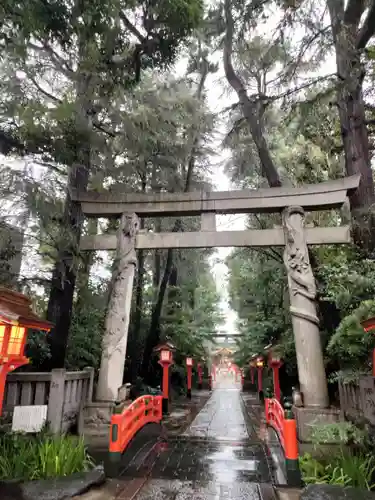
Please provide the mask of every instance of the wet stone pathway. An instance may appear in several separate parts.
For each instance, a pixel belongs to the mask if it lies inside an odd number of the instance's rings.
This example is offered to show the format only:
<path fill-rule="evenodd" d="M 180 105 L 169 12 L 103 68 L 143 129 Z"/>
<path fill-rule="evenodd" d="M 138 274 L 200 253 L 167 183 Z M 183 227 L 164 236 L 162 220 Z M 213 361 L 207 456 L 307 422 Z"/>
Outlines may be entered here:
<path fill-rule="evenodd" d="M 131 462 L 123 473 L 123 477 L 148 478 L 134 500 L 243 500 L 260 500 L 263 496 L 261 483 L 271 483 L 270 460 L 243 412 L 239 387 L 232 380 L 224 379 L 217 384 L 212 396 L 184 434 L 178 437 L 159 442 L 149 450 Z"/>

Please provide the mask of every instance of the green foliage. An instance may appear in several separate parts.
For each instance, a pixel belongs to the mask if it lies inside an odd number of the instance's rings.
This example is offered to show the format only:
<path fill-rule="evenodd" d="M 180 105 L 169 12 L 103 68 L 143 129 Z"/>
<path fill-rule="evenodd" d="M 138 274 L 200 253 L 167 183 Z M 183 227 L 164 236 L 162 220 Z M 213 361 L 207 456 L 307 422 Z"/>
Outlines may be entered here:
<path fill-rule="evenodd" d="M 341 249 L 327 248 L 324 253 L 317 254 L 320 258 L 321 262 L 317 270 L 317 277 L 320 282 L 321 300 L 323 300 L 334 303 L 341 312 L 342 316 L 350 313 L 359 306 L 362 301 L 375 297 L 375 260 L 364 258 L 360 251 L 353 249 Z"/>
<path fill-rule="evenodd" d="M 69 339 L 66 361 L 66 368 L 73 370 L 81 370 L 86 367 L 90 366 L 99 369 L 102 349 L 101 345 L 104 328 L 106 309 L 106 292 L 100 287 L 90 287 L 80 298 L 83 304 L 79 307 L 76 307 L 73 315 Z"/>
<path fill-rule="evenodd" d="M 375 459 L 372 455 L 354 454 L 349 451 L 345 452 L 342 451 L 335 456 L 330 456 L 329 458 L 318 460 L 314 458 L 309 454 L 304 454 L 299 460 L 302 477 L 303 481 L 308 484 L 331 484 L 355 487 L 372 491 L 375 487 L 374 477 L 375 467 Z"/>
<path fill-rule="evenodd" d="M 11 265 L 10 261 L 15 257 L 16 253 L 16 248 L 12 242 L 12 238 L 8 226 L 0 220 L 0 286 L 7 286 L 12 282 Z"/>
<path fill-rule="evenodd" d="M 83 439 L 65 435 L 61 436 L 51 436 L 46 433 L 42 433 L 33 437 L 26 435 L 12 433 L 0 435 L 0 480 L 21 480 L 26 481 L 31 480 L 44 479 L 67 476 L 74 473 L 88 470 L 92 467 L 93 463 L 86 450 Z"/>
<path fill-rule="evenodd" d="M 201 271 L 195 283 L 195 286 L 192 290 L 189 285 L 189 281 L 184 281 L 184 285 L 173 290 L 173 300 L 168 302 L 163 320 L 163 329 L 164 335 L 169 337 L 176 346 L 180 357 L 184 360 L 187 355 L 198 357 L 205 355 L 207 344 L 213 340 L 213 335 L 219 327 L 223 320 L 219 307 L 220 297 L 216 289 L 216 285 L 205 262 L 202 262 L 199 267 Z"/>
<path fill-rule="evenodd" d="M 368 300 L 361 303 L 360 306 L 342 320 L 336 331 L 332 336 L 328 344 L 327 353 L 339 359 L 342 366 L 349 364 L 352 368 L 362 366 L 367 362 L 371 349 L 375 344 L 373 336 L 370 332 L 365 334 L 360 322 L 375 316 L 375 300 Z"/>
<path fill-rule="evenodd" d="M 272 341 L 277 340 L 286 335 L 290 330 L 290 319 L 286 309 L 286 278 L 282 259 L 277 250 L 271 253 L 250 249 L 234 251 L 227 261 L 230 272 L 229 283 L 231 305 L 238 314 L 238 329 L 243 335 L 237 346 L 236 361 L 240 366 L 246 366 L 253 355 L 263 352 L 264 347 Z M 294 355 L 292 342 L 287 349 L 283 349 L 283 356 Z"/>
<path fill-rule="evenodd" d="M 367 435 L 365 431 L 359 428 L 350 422 L 342 422 L 338 423 L 312 425 L 311 439 L 314 445 L 329 444 L 335 443 L 346 446 L 351 445 L 362 445 L 366 444 L 366 437 Z"/>
<path fill-rule="evenodd" d="M 30 360 L 31 367 L 29 364 L 27 367 L 28 371 L 31 368 L 37 369 L 38 367 L 42 365 L 45 360 L 50 358 L 50 349 L 47 341 L 47 337 L 48 333 L 41 331 L 30 330 L 27 336 L 27 341 L 25 350 L 25 354 Z"/>

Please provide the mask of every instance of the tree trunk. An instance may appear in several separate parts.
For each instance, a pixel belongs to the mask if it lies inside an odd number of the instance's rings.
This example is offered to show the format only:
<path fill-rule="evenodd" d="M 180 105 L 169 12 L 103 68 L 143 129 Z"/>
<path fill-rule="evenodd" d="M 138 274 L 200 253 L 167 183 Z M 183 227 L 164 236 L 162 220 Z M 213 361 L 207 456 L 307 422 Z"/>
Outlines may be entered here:
<path fill-rule="evenodd" d="M 142 360 L 142 356 L 143 350 L 142 346 L 143 342 L 141 328 L 142 324 L 143 302 L 144 272 L 144 265 L 145 259 L 144 250 L 138 250 L 138 267 L 136 281 L 136 289 L 135 306 L 134 319 L 132 333 L 132 337 L 129 341 L 129 349 L 128 353 L 130 360 L 130 374 L 131 382 L 135 381 L 139 373 Z"/>
<path fill-rule="evenodd" d="M 63 219 L 64 228 L 68 232 L 69 242 L 63 242 L 52 274 L 52 282 L 47 311 L 47 319 L 53 323 L 54 327 L 47 337 L 51 352 L 51 357 L 42 369 L 62 368 L 64 365 L 72 314 L 73 300 L 77 274 L 77 266 L 80 238 L 84 219 L 80 204 L 73 201 L 70 195 L 71 190 L 84 191 L 88 188 L 91 154 L 91 120 L 89 113 L 92 102 L 92 95 L 90 81 L 90 77 L 78 70 L 77 75 L 79 79 L 77 83 L 76 116 L 75 124 L 76 140 L 75 163 L 72 167 L 68 180 Z M 84 53 L 85 48 L 81 46 L 81 54 Z"/>
<path fill-rule="evenodd" d="M 361 246 L 374 247 L 371 236 L 373 224 L 372 217 L 368 218 L 371 225 L 365 228 L 369 210 L 375 201 L 373 176 L 369 148 L 369 143 L 363 94 L 363 82 L 365 71 L 360 59 L 361 55 L 358 46 L 360 33 L 358 29 L 359 22 L 364 9 L 363 2 L 349 2 L 346 13 L 341 3 L 334 0 L 327 0 L 331 20 L 337 67 L 337 102 L 345 159 L 346 172 L 348 175 L 361 174 L 359 189 L 351 196 L 351 211 L 355 222 L 354 232 L 355 242 Z M 357 14 L 354 9 L 358 9 Z M 349 16 L 349 7 L 351 7 Z"/>
<path fill-rule="evenodd" d="M 69 188 L 74 188 L 80 191 L 84 191 L 87 187 L 89 175 L 89 167 L 82 165 L 75 165 L 72 168 L 68 183 L 68 192 L 66 196 L 64 216 L 63 218 L 65 226 L 70 228 L 72 241 L 70 245 L 60 251 L 53 270 L 50 294 L 47 311 L 47 319 L 55 325 L 51 332 L 47 337 L 51 352 L 51 358 L 45 363 L 49 366 L 43 366 L 43 369 L 61 368 L 64 367 L 65 358 L 72 313 L 74 291 L 77 273 L 76 266 L 80 238 L 83 221 L 83 217 L 80 204 L 72 201 L 69 192 Z"/>
<path fill-rule="evenodd" d="M 130 359 L 130 381 L 134 382 L 139 374 L 140 368 L 142 362 L 143 346 L 142 332 L 141 332 L 143 308 L 144 267 L 145 263 L 145 250 L 138 250 L 137 254 L 138 264 L 136 283 L 135 310 L 133 317 L 133 326 L 131 334 L 128 344 L 128 355 Z M 147 183 L 145 176 L 142 176 L 142 193 L 146 192 Z M 144 219 L 140 219 L 140 230 L 144 230 Z"/>
<path fill-rule="evenodd" d="M 81 265 L 79 271 L 78 277 L 77 294 L 77 299 L 75 307 L 75 311 L 78 311 L 85 307 L 85 303 L 88 295 L 90 274 L 91 269 L 94 263 L 95 257 L 95 252 L 91 251 L 82 252 L 81 259 Z M 93 218 L 88 221 L 88 229 L 87 233 L 90 235 L 96 235 L 98 226 L 98 220 Z"/>
<path fill-rule="evenodd" d="M 234 23 L 231 7 L 231 0 L 225 0 L 225 7 L 226 33 L 224 41 L 223 60 L 226 77 L 228 82 L 236 92 L 242 108 L 243 115 L 248 124 L 252 138 L 256 146 L 260 161 L 262 170 L 262 176 L 266 178 L 270 187 L 280 187 L 282 184 L 276 167 L 270 154 L 268 146 L 264 136 L 263 125 L 263 118 L 264 108 L 261 101 L 252 101 L 248 96 L 244 84 L 234 70 L 232 60 L 233 47 Z"/>

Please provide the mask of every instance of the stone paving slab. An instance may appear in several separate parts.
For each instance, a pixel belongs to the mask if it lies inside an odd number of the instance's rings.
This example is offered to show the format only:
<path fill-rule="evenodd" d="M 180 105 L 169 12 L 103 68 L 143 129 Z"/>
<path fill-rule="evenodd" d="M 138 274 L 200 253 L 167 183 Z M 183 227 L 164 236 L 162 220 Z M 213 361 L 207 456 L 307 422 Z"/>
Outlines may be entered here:
<path fill-rule="evenodd" d="M 270 481 L 270 475 L 268 463 L 265 459 L 262 447 L 258 445 L 244 446 L 244 444 L 233 445 L 232 443 L 194 442 L 176 440 L 175 442 L 161 443 L 153 451 L 142 464 L 133 463 L 123 472 L 123 477 L 142 477 L 147 476 L 157 479 L 177 479 L 185 481 L 216 481 L 220 483 L 230 483 L 237 480 L 248 481 Z"/>
<path fill-rule="evenodd" d="M 221 485 L 217 483 L 202 483 L 183 481 L 154 480 L 148 483 L 137 496 L 137 500 L 215 500 L 259 500 L 259 489 L 257 484 L 253 483 L 243 483 L 240 485 Z"/>
<path fill-rule="evenodd" d="M 133 459 L 122 473 L 122 479 L 143 479 L 147 481 L 136 496 L 134 500 L 214 500 L 262 500 L 260 485 L 272 482 L 272 473 L 269 460 L 248 416 L 245 412 L 238 384 L 227 380 L 215 382 L 216 388 L 210 398 L 186 431 L 178 437 L 167 436 L 159 440 L 142 460 Z"/>
<path fill-rule="evenodd" d="M 248 439 L 248 435 L 246 423 L 242 411 L 241 402 L 238 390 L 227 390 L 219 388 L 214 391 L 212 396 L 203 409 L 197 416 L 183 436 L 203 436 L 215 438 L 219 438 Z"/>

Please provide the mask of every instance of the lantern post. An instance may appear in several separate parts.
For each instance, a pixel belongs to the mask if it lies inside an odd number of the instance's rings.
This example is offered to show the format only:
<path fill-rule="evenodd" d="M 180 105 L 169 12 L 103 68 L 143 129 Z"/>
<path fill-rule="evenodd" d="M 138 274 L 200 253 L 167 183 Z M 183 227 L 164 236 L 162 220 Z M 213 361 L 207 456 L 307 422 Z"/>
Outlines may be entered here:
<path fill-rule="evenodd" d="M 189 357 L 186 358 L 187 374 L 187 398 L 190 399 L 192 398 L 192 372 L 193 362 L 193 358 Z"/>
<path fill-rule="evenodd" d="M 273 380 L 274 396 L 280 403 L 281 399 L 281 392 L 280 387 L 279 370 L 283 363 L 281 358 L 275 351 L 274 347 L 271 345 L 264 350 L 268 351 L 268 364 L 272 368 L 273 376 Z"/>
<path fill-rule="evenodd" d="M 166 343 L 158 346 L 153 350 L 159 353 L 159 359 L 158 363 L 161 365 L 163 370 L 162 387 L 163 398 L 162 403 L 162 409 L 163 415 L 169 414 L 169 368 L 173 363 L 173 353 L 175 349 L 171 343 Z"/>
<path fill-rule="evenodd" d="M 21 366 L 29 363 L 29 359 L 24 354 L 27 338 L 27 330 L 32 329 L 48 331 L 53 327 L 52 323 L 43 320 L 33 313 L 32 308 L 31 300 L 24 295 L 2 287 L 0 287 L 0 415 L 2 414 L 2 410 L 5 388 L 7 374 Z"/>
<path fill-rule="evenodd" d="M 263 376 L 264 360 L 263 356 L 258 356 L 256 360 L 256 364 L 258 376 L 258 392 L 260 399 L 262 398 L 263 394 Z"/>

